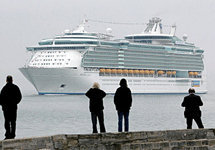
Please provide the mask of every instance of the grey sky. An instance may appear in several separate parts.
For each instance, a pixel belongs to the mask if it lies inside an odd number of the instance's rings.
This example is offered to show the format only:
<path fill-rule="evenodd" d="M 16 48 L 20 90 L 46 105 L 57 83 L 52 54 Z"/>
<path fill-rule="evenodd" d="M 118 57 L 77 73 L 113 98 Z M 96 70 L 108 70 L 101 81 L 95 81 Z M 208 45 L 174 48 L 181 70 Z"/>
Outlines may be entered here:
<path fill-rule="evenodd" d="M 52 37 L 59 34 L 66 29 L 74 29 L 84 17 L 95 20 L 131 23 L 146 23 L 153 17 L 161 17 L 163 25 L 173 25 L 175 22 L 177 26 L 176 34 L 180 39 L 185 32 L 188 36 L 188 41 L 205 50 L 205 66 L 207 70 L 208 77 L 208 81 L 215 81 L 214 73 L 215 69 L 214 67 L 215 63 L 213 46 L 215 42 L 214 30 L 215 24 L 215 0 L 209 0 L 206 1 L 202 0 L 29 0 L 0 0 L 0 63 L 0 89 L 5 83 L 5 79 L 8 74 L 12 75 L 14 78 L 14 83 L 20 86 L 21 90 L 25 93 L 30 91 L 36 94 L 36 90 L 19 71 L 18 68 L 23 66 L 26 62 L 27 59 L 30 59 L 31 53 L 27 53 L 25 47 L 35 45 L 42 39 Z M 105 32 L 106 28 L 110 27 L 114 36 L 117 38 L 123 38 L 126 34 L 141 33 L 146 26 L 136 25 L 122 25 L 99 23 L 89 21 L 86 30 L 91 31 Z M 214 87 L 214 82 L 208 82 L 210 88 Z M 164 28 L 165 32 L 169 33 L 170 28 Z"/>

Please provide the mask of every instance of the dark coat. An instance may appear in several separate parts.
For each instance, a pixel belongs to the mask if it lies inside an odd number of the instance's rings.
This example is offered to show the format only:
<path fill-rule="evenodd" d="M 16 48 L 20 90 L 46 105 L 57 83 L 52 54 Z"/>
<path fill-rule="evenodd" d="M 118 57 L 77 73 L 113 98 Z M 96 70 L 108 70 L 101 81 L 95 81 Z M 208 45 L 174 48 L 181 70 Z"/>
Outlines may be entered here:
<path fill-rule="evenodd" d="M 102 90 L 94 88 L 92 88 L 88 90 L 85 95 L 90 99 L 89 106 L 91 112 L 95 112 L 101 110 L 105 109 L 104 108 L 103 103 L 103 99 L 106 95 L 106 93 Z"/>
<path fill-rule="evenodd" d="M 114 103 L 116 107 L 116 110 L 121 111 L 129 111 L 131 106 L 132 106 L 132 100 L 131 91 L 128 87 L 124 86 L 120 87 L 116 90 L 114 97 Z"/>
<path fill-rule="evenodd" d="M 2 109 L 3 111 L 8 110 L 17 110 L 17 104 L 21 101 L 22 97 L 20 90 L 17 85 L 16 85 L 12 83 L 8 83 L 2 88 L 0 96 L 0 105 L 2 105 Z"/>
<path fill-rule="evenodd" d="M 196 117 L 201 117 L 201 112 L 199 106 L 202 106 L 203 104 L 202 100 L 201 100 L 200 96 L 194 95 L 195 94 L 190 94 L 190 95 L 185 97 L 184 100 L 181 105 L 183 107 L 185 107 L 185 110 L 184 114 L 185 118 L 189 117 L 198 116 Z"/>

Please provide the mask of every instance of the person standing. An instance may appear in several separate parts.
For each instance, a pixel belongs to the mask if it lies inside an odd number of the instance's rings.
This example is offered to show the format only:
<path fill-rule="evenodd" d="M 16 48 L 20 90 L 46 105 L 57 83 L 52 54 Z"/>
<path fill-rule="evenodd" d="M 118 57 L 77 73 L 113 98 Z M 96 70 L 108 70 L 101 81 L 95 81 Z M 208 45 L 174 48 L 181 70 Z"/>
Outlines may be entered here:
<path fill-rule="evenodd" d="M 90 99 L 89 104 L 89 108 L 91 113 L 91 117 L 93 128 L 93 133 L 98 133 L 97 128 L 97 118 L 98 118 L 100 126 L 100 132 L 106 132 L 104 122 L 104 114 L 103 112 L 104 108 L 103 103 L 103 99 L 106 95 L 106 93 L 102 90 L 99 88 L 99 84 L 96 81 L 93 85 L 93 87 L 88 90 L 85 95 Z"/>
<path fill-rule="evenodd" d="M 118 132 L 122 132 L 122 122 L 124 116 L 125 131 L 128 132 L 129 130 L 129 112 L 132 105 L 132 101 L 131 90 L 127 87 L 127 83 L 126 79 L 122 78 L 119 85 L 121 86 L 116 90 L 114 97 L 114 104 L 115 104 L 118 115 Z"/>
<path fill-rule="evenodd" d="M 181 106 L 186 108 L 185 109 L 184 115 L 187 121 L 187 129 L 192 129 L 192 124 L 193 118 L 197 124 L 198 127 L 200 128 L 204 128 L 203 123 L 202 125 L 201 115 L 201 111 L 199 107 L 199 106 L 203 106 L 203 103 L 200 97 L 200 96 L 195 95 L 195 90 L 192 88 L 190 88 L 188 92 L 189 92 L 189 95 L 185 97 L 184 98 L 184 99 L 181 105 Z"/>
<path fill-rule="evenodd" d="M 16 135 L 15 136 L 16 129 L 17 111 L 17 104 L 19 104 L 22 98 L 22 96 L 19 88 L 17 85 L 13 84 L 13 80 L 12 76 L 8 75 L 6 79 L 6 85 L 2 88 L 0 96 L 0 104 L 2 107 L 2 109 L 4 114 L 5 124 L 4 124 L 6 132 L 5 135 L 5 139 L 14 139 Z"/>

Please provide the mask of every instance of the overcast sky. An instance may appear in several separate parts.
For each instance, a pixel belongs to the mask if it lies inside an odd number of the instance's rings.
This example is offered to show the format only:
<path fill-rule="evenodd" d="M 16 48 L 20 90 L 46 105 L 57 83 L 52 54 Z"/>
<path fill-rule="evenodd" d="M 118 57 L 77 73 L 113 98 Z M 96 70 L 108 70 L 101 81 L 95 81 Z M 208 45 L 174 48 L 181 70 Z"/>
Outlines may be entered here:
<path fill-rule="evenodd" d="M 37 93 L 34 88 L 20 72 L 18 68 L 22 67 L 30 58 L 31 53 L 27 53 L 25 47 L 36 45 L 41 39 L 46 38 L 53 37 L 60 34 L 66 29 L 74 29 L 84 17 L 88 19 L 103 21 L 125 23 L 146 23 L 153 17 L 161 17 L 163 25 L 173 25 L 175 22 L 177 26 L 176 35 L 180 38 L 187 33 L 188 37 L 187 41 L 193 43 L 197 46 L 205 50 L 205 68 L 207 69 L 209 90 L 214 87 L 215 78 L 214 77 L 215 70 L 214 49 L 215 38 L 214 34 L 215 22 L 215 0 L 133 0 L 0 0 L 0 72 L 0 89 L 5 83 L 5 79 L 8 74 L 12 75 L 14 78 L 14 83 L 18 85 L 24 93 L 28 92 Z M 86 31 L 104 32 L 108 27 L 112 28 L 112 34 L 117 38 L 122 38 L 128 34 L 140 33 L 145 29 L 146 25 L 122 25 L 101 23 L 89 21 Z M 169 33 L 170 28 L 164 27 L 164 32 Z"/>

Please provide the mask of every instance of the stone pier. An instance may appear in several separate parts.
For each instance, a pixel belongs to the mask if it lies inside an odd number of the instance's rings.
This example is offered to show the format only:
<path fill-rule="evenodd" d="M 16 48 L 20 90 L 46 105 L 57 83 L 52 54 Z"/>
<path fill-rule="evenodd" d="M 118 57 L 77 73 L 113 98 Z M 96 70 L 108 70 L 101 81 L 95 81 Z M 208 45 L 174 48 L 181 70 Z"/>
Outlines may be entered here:
<path fill-rule="evenodd" d="M 129 132 L 115 133 L 81 134 L 77 135 L 73 134 L 63 135 L 56 135 L 43 137 L 39 137 L 18 139 L 0 141 L 0 150 L 62 150 L 215 150 L 215 129 L 194 129 L 192 130 L 177 130 L 155 131 L 149 131 Z"/>

